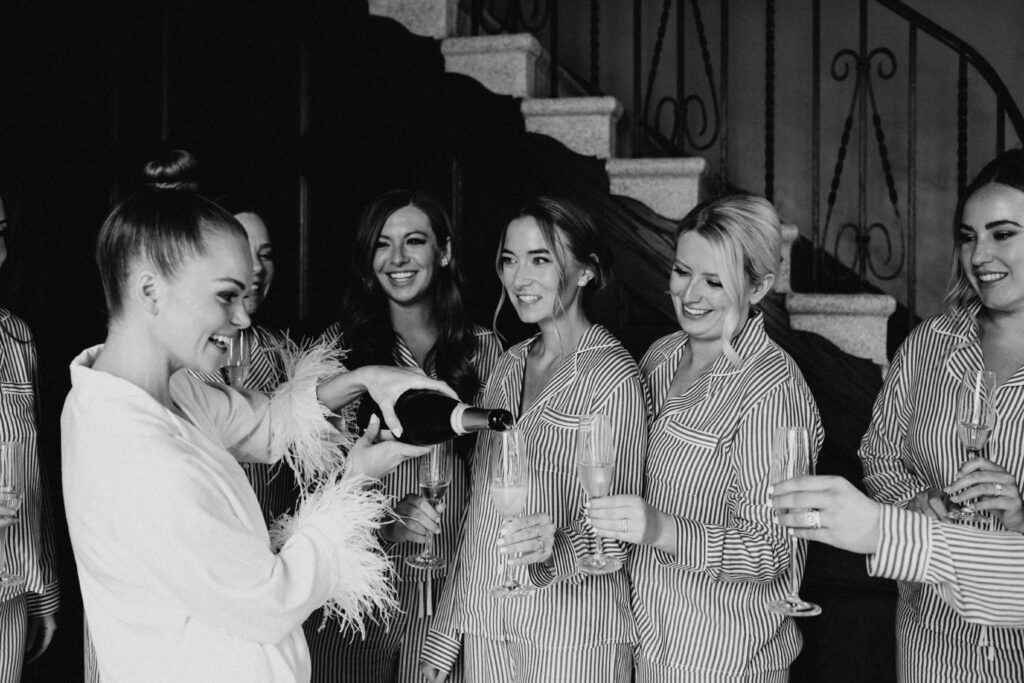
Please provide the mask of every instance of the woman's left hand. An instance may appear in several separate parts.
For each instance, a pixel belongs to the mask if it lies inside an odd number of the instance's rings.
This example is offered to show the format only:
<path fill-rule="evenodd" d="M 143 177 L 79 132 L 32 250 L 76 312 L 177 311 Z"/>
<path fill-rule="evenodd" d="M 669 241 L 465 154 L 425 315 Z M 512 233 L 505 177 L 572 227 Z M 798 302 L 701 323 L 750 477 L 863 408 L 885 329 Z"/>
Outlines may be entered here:
<path fill-rule="evenodd" d="M 541 513 L 514 519 L 502 527 L 496 544 L 500 552 L 507 555 L 509 564 L 513 566 L 522 566 L 547 561 L 552 557 L 555 531 L 555 527 L 548 514 Z"/>
<path fill-rule="evenodd" d="M 663 546 L 667 552 L 675 552 L 674 526 L 666 515 L 638 495 L 618 495 L 592 499 L 587 503 L 588 519 L 594 531 L 603 537 L 637 544 Z"/>
<path fill-rule="evenodd" d="M 1005 528 L 1019 532 L 1024 532 L 1024 504 L 1019 487 L 1013 475 L 1000 466 L 983 457 L 977 457 L 962 465 L 954 481 L 945 490 L 954 502 L 963 503 L 974 499 L 973 509 L 980 511 L 990 511 L 999 518 Z"/>

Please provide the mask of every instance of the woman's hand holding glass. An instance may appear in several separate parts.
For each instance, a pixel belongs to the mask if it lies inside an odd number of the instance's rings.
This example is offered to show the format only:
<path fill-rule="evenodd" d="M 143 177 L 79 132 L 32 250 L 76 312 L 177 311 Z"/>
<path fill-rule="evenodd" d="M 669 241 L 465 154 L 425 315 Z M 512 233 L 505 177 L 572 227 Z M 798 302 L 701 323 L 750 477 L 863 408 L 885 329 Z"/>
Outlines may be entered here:
<path fill-rule="evenodd" d="M 1024 503 L 1016 478 L 1002 467 L 983 457 L 973 459 L 961 466 L 953 483 L 945 489 L 955 503 L 973 501 L 973 509 L 977 512 L 987 511 L 999 519 L 1006 529 L 1024 533 Z"/>
<path fill-rule="evenodd" d="M 381 535 L 387 541 L 394 544 L 409 542 L 422 545 L 426 543 L 429 536 L 440 533 L 441 527 L 440 523 L 441 517 L 445 510 L 445 502 L 441 502 L 435 507 L 424 497 L 418 494 L 408 494 L 394 507 L 394 513 L 396 518 L 393 522 L 382 527 Z"/>
<path fill-rule="evenodd" d="M 677 552 L 676 544 L 675 525 L 672 517 L 652 506 L 640 495 L 624 494 L 593 499 L 586 504 L 589 523 L 600 536 L 634 544 L 652 545 L 673 555 Z"/>
<path fill-rule="evenodd" d="M 987 444 L 996 421 L 995 401 L 996 377 L 994 372 L 970 369 L 965 371 L 958 387 L 956 401 L 957 408 L 956 423 L 956 432 L 970 459 L 976 459 Z M 964 497 L 962 507 L 949 511 L 948 518 L 963 522 L 973 522 L 979 517 L 972 498 Z"/>
<path fill-rule="evenodd" d="M 512 520 L 503 526 L 496 544 L 510 566 L 524 566 L 548 561 L 552 557 L 555 532 L 555 526 L 547 513 L 540 513 L 520 517 Z"/>
<path fill-rule="evenodd" d="M 916 512 L 936 521 L 951 521 L 951 514 L 957 510 L 950 505 L 950 497 L 945 491 L 935 488 L 929 488 L 921 491 L 911 498 L 906 507 L 909 511 Z"/>
<path fill-rule="evenodd" d="M 776 512 L 778 523 L 788 528 L 794 536 L 826 543 L 853 552 L 864 554 L 874 553 L 878 548 L 881 506 L 858 490 L 846 479 L 836 476 L 805 476 L 778 482 L 772 486 L 772 504 Z M 818 510 L 817 525 L 808 527 L 806 510 Z"/>

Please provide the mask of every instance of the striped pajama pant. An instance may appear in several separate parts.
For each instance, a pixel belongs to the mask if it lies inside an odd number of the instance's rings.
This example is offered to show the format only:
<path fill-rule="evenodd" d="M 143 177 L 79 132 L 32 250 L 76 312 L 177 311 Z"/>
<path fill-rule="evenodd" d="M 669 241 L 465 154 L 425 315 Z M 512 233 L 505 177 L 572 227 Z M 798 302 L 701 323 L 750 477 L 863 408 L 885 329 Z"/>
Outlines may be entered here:
<path fill-rule="evenodd" d="M 1010 650 L 995 648 L 990 661 L 988 646 L 962 641 L 923 627 L 911 618 L 903 618 L 897 614 L 897 660 L 898 680 L 902 683 L 1017 683 L 1024 681 L 1024 651 Z"/>
<path fill-rule="evenodd" d="M 0 683 L 19 683 L 21 678 L 25 649 L 27 622 L 26 600 L 23 594 L 0 603 Z"/>
<path fill-rule="evenodd" d="M 714 683 L 719 681 L 730 683 L 741 680 L 745 683 L 787 683 L 789 679 L 789 669 L 774 671 L 750 672 L 742 675 L 728 674 L 715 675 L 714 673 L 705 671 L 689 671 L 673 668 L 638 656 L 635 661 L 635 674 L 634 683 Z"/>
<path fill-rule="evenodd" d="M 631 683 L 633 645 L 627 643 L 617 643 L 570 650 L 545 650 L 528 643 L 492 640 L 466 633 L 463 648 L 465 683 L 534 683 L 543 682 L 574 683 Z"/>

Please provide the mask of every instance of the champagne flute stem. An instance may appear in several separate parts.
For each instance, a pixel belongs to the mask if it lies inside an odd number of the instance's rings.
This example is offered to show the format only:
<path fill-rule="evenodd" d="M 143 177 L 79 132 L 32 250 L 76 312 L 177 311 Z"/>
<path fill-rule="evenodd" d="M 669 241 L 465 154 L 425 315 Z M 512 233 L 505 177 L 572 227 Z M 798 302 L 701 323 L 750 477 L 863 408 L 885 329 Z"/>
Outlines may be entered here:
<path fill-rule="evenodd" d="M 0 530 L 0 574 L 1 574 L 7 571 L 6 542 L 7 538 L 8 527 L 2 527 Z"/>
<path fill-rule="evenodd" d="M 504 587 L 510 587 L 512 582 L 511 580 L 509 560 L 509 554 L 507 553 L 503 553 L 502 564 L 502 575 L 500 585 Z M 505 519 L 504 522 L 506 526 L 511 523 L 512 519 Z"/>
<path fill-rule="evenodd" d="M 790 540 L 790 568 L 789 575 L 790 591 L 790 596 L 793 601 L 799 601 L 799 582 L 797 574 L 797 561 L 798 547 L 799 539 L 789 530 Z"/>
<path fill-rule="evenodd" d="M 421 553 L 421 559 L 428 559 L 434 557 L 434 536 L 433 532 L 428 531 L 423 551 Z"/>

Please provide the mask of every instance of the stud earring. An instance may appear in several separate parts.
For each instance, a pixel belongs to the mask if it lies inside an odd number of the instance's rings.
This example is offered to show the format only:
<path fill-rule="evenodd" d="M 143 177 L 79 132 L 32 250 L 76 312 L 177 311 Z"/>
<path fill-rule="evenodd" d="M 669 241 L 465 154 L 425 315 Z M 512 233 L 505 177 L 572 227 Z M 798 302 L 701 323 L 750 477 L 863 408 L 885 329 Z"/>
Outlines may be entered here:
<path fill-rule="evenodd" d="M 592 276 L 588 273 L 583 273 L 580 277 L 577 285 L 581 287 L 586 285 L 590 280 Z"/>
<path fill-rule="evenodd" d="M 440 262 L 440 266 L 445 267 L 449 265 L 449 257 L 447 256 L 443 256 Z"/>

